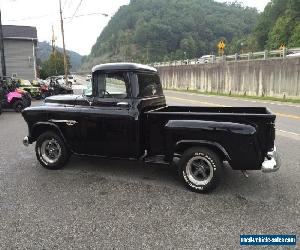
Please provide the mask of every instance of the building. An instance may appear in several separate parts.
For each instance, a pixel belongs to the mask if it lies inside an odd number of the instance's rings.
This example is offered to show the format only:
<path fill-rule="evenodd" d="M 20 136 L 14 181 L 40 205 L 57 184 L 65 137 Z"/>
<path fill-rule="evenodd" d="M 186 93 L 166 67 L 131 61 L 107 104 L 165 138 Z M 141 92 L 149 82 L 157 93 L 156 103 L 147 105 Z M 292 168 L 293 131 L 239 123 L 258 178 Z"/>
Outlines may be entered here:
<path fill-rule="evenodd" d="M 23 79 L 32 80 L 36 78 L 37 74 L 36 57 L 37 43 L 38 43 L 36 27 L 25 26 L 7 25 L 3 25 L 4 51 L 6 68 L 6 72 L 7 76 L 11 76 Z M 1 65 L 1 59 L 0 61 L 0 67 Z"/>

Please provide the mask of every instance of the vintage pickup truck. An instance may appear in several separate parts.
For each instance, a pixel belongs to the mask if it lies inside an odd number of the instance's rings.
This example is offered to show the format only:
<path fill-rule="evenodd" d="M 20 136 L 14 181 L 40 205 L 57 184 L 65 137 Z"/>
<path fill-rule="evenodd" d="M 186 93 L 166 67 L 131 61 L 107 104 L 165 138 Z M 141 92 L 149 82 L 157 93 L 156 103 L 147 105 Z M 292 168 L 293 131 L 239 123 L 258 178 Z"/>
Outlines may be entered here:
<path fill-rule="evenodd" d="M 265 172 L 273 172 L 278 170 L 280 166 L 279 159 L 274 143 L 275 137 L 275 116 L 268 109 L 261 107 L 205 107 L 171 106 L 166 105 L 166 101 L 158 73 L 156 69 L 145 65 L 126 63 L 96 65 L 92 71 L 92 80 L 82 95 L 74 95 L 54 96 L 46 99 L 44 105 L 27 108 L 21 113 L 28 125 L 29 135 L 24 138 L 23 143 L 27 145 L 36 142 L 36 155 L 41 165 L 48 169 L 60 169 L 67 163 L 71 154 L 142 160 L 150 164 L 158 163 L 174 165 L 178 166 L 180 177 L 191 190 L 198 192 L 206 192 L 215 188 L 222 177 L 221 169 L 224 163 L 228 164 L 235 170 L 261 170 Z M 176 157 L 178 164 L 171 164 Z"/>

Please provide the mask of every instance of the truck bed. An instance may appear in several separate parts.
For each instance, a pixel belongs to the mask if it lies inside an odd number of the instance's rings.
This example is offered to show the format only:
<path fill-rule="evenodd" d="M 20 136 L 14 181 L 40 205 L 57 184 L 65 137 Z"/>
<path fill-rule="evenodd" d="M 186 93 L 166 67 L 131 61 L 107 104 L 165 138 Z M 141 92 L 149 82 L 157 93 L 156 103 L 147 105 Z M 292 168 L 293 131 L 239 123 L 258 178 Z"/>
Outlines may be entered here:
<path fill-rule="evenodd" d="M 147 144 L 149 154 L 155 155 L 162 151 L 167 155 L 166 151 L 174 141 L 179 141 L 183 139 L 213 141 L 221 144 L 232 155 L 238 154 L 245 157 L 249 154 L 253 155 L 252 159 L 259 159 L 259 162 L 243 162 L 244 166 L 239 166 L 242 162 L 243 158 L 237 157 L 241 162 L 233 162 L 233 168 L 241 168 L 250 169 L 252 165 L 257 167 L 263 160 L 264 154 L 274 147 L 275 130 L 274 125 L 276 117 L 271 111 L 264 107 L 201 107 L 179 106 L 167 106 L 146 112 L 146 126 L 148 131 Z M 262 152 L 262 154 L 257 155 L 257 152 Z M 248 132 L 243 131 L 245 128 Z"/>

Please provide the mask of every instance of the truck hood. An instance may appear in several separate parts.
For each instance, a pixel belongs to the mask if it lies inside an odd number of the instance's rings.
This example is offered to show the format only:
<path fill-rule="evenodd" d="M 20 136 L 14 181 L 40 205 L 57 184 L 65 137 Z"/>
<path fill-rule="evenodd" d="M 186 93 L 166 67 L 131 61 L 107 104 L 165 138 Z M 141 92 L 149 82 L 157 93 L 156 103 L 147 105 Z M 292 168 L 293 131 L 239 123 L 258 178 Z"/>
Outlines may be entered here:
<path fill-rule="evenodd" d="M 55 95 L 57 96 L 52 96 L 45 99 L 45 104 L 53 104 L 70 105 L 76 105 L 76 100 L 81 96 L 79 95 Z"/>

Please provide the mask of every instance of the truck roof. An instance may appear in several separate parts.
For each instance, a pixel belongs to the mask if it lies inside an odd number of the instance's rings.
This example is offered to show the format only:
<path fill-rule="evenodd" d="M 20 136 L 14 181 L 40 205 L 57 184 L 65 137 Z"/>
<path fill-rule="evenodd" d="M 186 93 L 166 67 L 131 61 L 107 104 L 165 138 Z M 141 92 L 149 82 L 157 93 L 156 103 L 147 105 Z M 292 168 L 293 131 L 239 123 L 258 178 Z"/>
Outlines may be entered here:
<path fill-rule="evenodd" d="M 97 65 L 92 68 L 92 72 L 98 71 L 115 70 L 129 70 L 140 71 L 157 72 L 157 69 L 147 65 L 138 64 L 134 63 L 106 63 L 108 64 L 103 64 Z"/>

